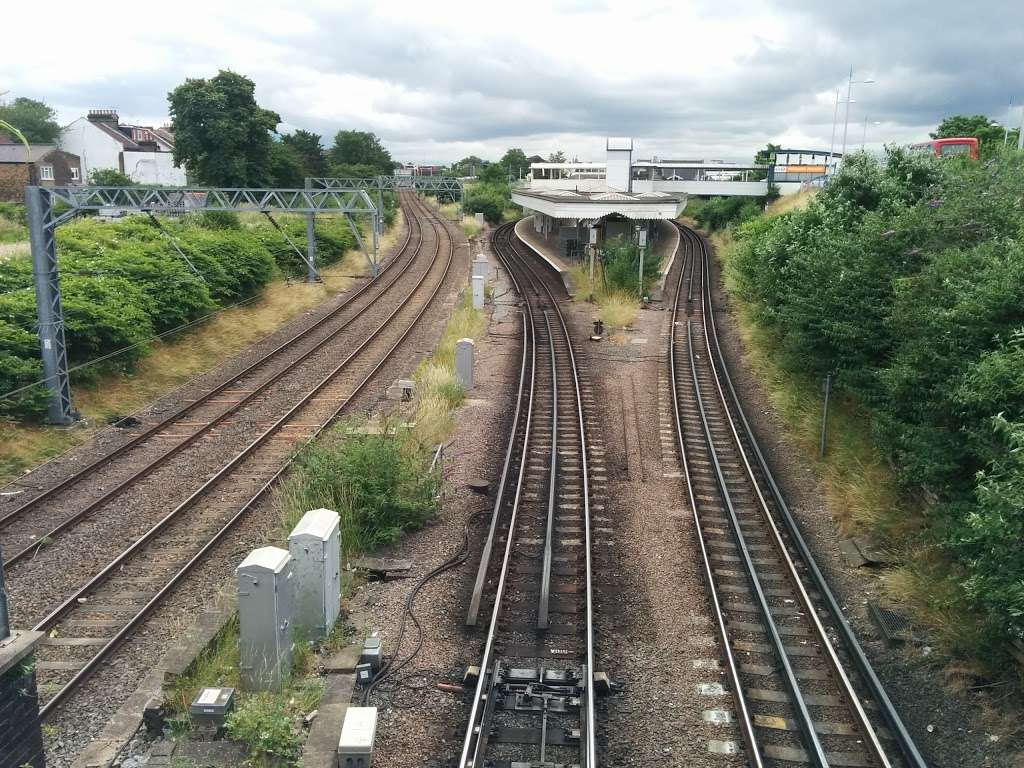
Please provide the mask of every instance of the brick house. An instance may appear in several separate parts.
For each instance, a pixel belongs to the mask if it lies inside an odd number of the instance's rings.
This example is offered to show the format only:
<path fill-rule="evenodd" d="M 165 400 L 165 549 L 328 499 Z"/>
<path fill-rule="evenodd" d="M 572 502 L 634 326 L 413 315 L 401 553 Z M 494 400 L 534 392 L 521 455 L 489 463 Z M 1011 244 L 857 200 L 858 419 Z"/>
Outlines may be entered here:
<path fill-rule="evenodd" d="M 29 184 L 45 186 L 68 186 L 81 183 L 82 177 L 81 161 L 78 156 L 62 150 L 52 144 L 30 144 L 27 158 L 24 145 L 0 133 L 0 201 L 24 201 L 24 187 Z"/>

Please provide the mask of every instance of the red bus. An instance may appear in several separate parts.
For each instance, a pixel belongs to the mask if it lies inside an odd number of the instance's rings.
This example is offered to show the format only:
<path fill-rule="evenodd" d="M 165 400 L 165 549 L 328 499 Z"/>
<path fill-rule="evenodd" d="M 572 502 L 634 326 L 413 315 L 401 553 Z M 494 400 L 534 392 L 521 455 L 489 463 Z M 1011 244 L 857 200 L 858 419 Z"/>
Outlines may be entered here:
<path fill-rule="evenodd" d="M 927 151 L 939 157 L 966 155 L 971 159 L 975 161 L 979 159 L 979 143 L 977 138 L 969 137 L 961 137 L 959 138 L 944 138 L 931 140 L 910 145 L 910 149 L 916 151 Z"/>

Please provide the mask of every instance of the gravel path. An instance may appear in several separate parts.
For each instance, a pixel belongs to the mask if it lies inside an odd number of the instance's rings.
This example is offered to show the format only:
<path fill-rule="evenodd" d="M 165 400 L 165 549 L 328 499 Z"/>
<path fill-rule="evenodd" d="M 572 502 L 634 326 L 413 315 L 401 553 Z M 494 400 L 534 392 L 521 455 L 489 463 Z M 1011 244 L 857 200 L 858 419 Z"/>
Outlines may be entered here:
<path fill-rule="evenodd" d="M 741 757 L 711 750 L 735 751 L 738 736 L 732 725 L 716 723 L 720 712 L 731 709 L 731 698 L 716 687 L 724 679 L 718 668 L 719 652 L 699 566 L 695 528 L 677 463 L 672 427 L 666 353 L 669 313 L 655 309 L 640 312 L 625 344 L 582 342 L 605 439 L 610 480 L 605 514 L 594 522 L 598 530 L 606 529 L 616 546 L 603 553 L 598 575 L 597 619 L 599 664 L 623 689 L 605 701 L 599 714 L 601 750 L 606 766 L 741 766 Z M 586 338 L 592 323 L 593 306 L 574 305 L 573 314 L 578 338 Z"/>
<path fill-rule="evenodd" d="M 456 415 L 457 430 L 445 452 L 446 490 L 440 517 L 423 530 L 410 535 L 381 555 L 411 559 L 413 568 L 408 578 L 386 582 L 371 582 L 361 586 L 349 602 L 354 620 L 361 621 L 360 631 L 380 631 L 386 656 L 393 653 L 404 601 L 414 581 L 461 548 L 466 521 L 476 512 L 490 510 L 491 498 L 468 490 L 469 481 L 484 479 L 495 485 L 500 472 L 511 414 L 508 403 L 514 395 L 519 373 L 521 316 L 506 282 L 500 278 L 494 286 L 495 301 L 486 336 L 476 347 L 475 387 Z M 436 690 L 437 682 L 458 683 L 466 666 L 478 660 L 478 644 L 465 638 L 463 621 L 478 552 L 475 548 L 465 564 L 430 581 L 419 593 L 414 609 L 422 629 L 423 646 L 417 656 L 399 674 L 399 685 L 384 682 L 372 702 L 381 707 L 374 764 L 388 768 L 440 765 L 461 746 L 459 726 L 467 715 L 463 696 Z M 416 644 L 417 634 L 411 624 L 400 654 L 404 659 Z M 471 528 L 473 542 L 478 542 L 486 528 L 482 517 Z M 473 246 L 473 253 L 489 253 L 484 232 Z"/>

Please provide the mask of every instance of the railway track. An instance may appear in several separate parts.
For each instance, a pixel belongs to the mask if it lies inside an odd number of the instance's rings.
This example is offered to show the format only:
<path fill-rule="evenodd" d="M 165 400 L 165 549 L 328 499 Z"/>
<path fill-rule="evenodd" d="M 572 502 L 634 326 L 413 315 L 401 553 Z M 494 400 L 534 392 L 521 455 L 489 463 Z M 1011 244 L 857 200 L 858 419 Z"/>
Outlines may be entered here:
<path fill-rule="evenodd" d="M 288 387 L 302 365 L 313 365 L 336 344 L 361 332 L 359 327 L 373 321 L 367 314 L 379 298 L 398 288 L 412 266 L 423 239 L 421 220 L 412 211 L 423 211 L 423 204 L 411 197 L 402 200 L 408 223 L 404 242 L 376 279 L 370 281 L 321 318 L 263 354 L 228 379 L 163 416 L 112 451 L 98 457 L 0 517 L 0 536 L 8 568 L 46 548 L 162 468 L 174 471 L 173 461 L 186 451 L 202 451 L 234 441 L 243 445 L 247 435 L 235 425 L 252 425 L 270 418 L 282 408 L 277 392 Z"/>
<path fill-rule="evenodd" d="M 450 229 L 416 200 L 406 201 L 417 209 L 419 236 L 411 236 L 416 251 L 405 256 L 407 263 L 398 267 L 399 278 L 385 284 L 395 291 L 375 294 L 375 300 L 388 299 L 368 327 L 352 325 L 352 319 L 342 321 L 347 333 L 333 332 L 329 338 L 337 343 L 318 346 L 326 358 L 314 366 L 310 355 L 300 354 L 291 365 L 316 372 L 313 385 L 287 387 L 292 398 L 268 425 L 257 422 L 258 434 L 213 470 L 199 478 L 190 493 L 50 611 L 34 628 L 48 635 L 37 655 L 42 717 L 50 716 L 147 618 L 274 485 L 290 464 L 296 449 L 321 433 L 370 382 L 411 332 L 441 290 L 453 262 L 454 252 Z M 16 568 L 10 583 L 13 588 L 31 589 L 31 584 L 18 584 Z"/>
<path fill-rule="evenodd" d="M 748 425 L 719 346 L 712 298 L 708 248 L 700 234 L 680 225 L 682 254 L 675 282 L 668 364 L 679 456 L 700 540 L 699 545 L 723 655 L 725 676 L 735 704 L 735 717 L 744 740 L 748 764 L 758 767 L 806 763 L 816 766 L 860 766 L 922 768 L 926 765 L 887 696 L 808 549 Z"/>
<path fill-rule="evenodd" d="M 556 298 L 563 290 L 548 270 L 539 267 L 517 239 L 512 225 L 504 225 L 492 234 L 492 245 L 523 300 L 523 350 L 515 416 L 488 533 L 483 549 L 467 618 L 467 626 L 484 628 L 483 647 L 458 768 L 517 768 L 536 764 L 597 767 L 592 615 L 590 489 L 587 440 L 579 371 L 569 331 Z"/>

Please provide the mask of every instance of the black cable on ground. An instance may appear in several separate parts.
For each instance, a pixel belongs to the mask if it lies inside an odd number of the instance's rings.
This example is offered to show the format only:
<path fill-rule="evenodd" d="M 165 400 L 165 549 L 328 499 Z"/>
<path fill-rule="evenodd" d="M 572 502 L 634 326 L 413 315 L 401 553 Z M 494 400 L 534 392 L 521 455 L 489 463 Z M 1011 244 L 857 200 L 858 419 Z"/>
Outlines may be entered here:
<path fill-rule="evenodd" d="M 431 580 L 441 574 L 462 564 L 468 558 L 470 538 L 470 526 L 477 517 L 491 514 L 492 510 L 488 508 L 473 513 L 467 518 L 464 527 L 462 544 L 458 551 L 442 563 L 420 578 L 406 597 L 398 636 L 396 641 L 394 653 L 388 661 L 366 687 L 363 692 L 362 699 L 363 706 L 367 705 L 374 689 L 389 676 L 393 676 L 407 665 L 419 654 L 423 644 L 423 635 L 421 626 L 413 611 L 413 605 L 418 592 Z M 406 631 L 409 618 L 413 622 L 418 634 L 416 645 L 411 654 L 395 666 Z M 400 679 L 405 680 L 416 675 L 410 674 Z"/>

